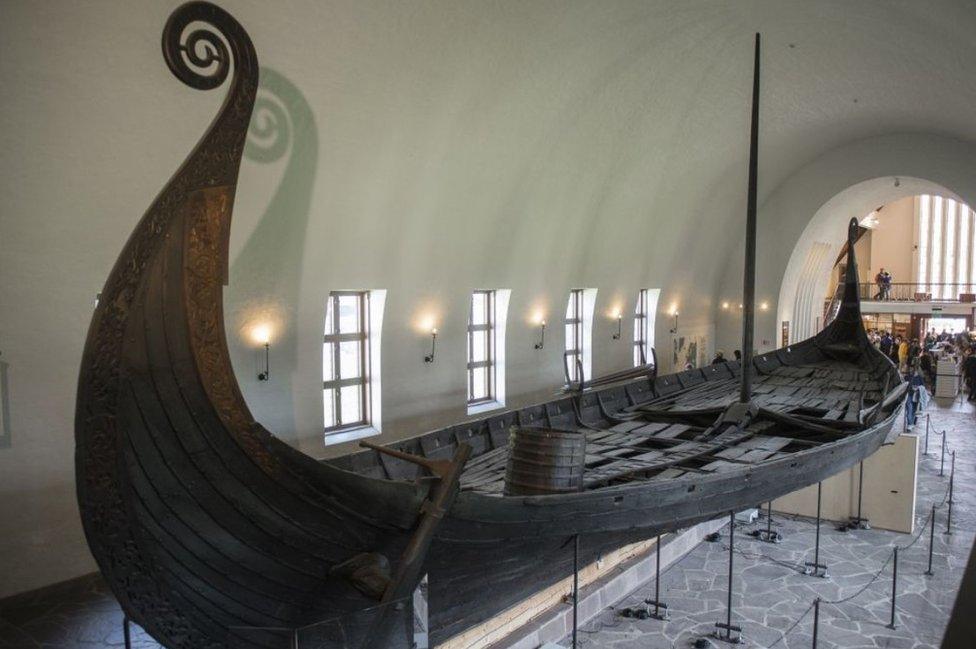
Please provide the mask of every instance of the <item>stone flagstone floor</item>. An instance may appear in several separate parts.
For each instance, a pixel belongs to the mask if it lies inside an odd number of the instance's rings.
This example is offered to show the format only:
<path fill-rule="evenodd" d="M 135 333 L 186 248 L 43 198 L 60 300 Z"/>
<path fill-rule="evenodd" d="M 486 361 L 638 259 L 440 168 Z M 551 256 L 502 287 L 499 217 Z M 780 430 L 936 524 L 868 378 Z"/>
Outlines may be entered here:
<path fill-rule="evenodd" d="M 819 649 L 937 648 L 940 644 L 976 532 L 976 411 L 960 399 L 930 406 L 932 431 L 946 429 L 948 448 L 957 452 L 951 535 L 946 535 L 946 505 L 938 509 L 934 548 L 933 577 L 926 576 L 929 540 L 928 521 L 932 504 L 943 503 L 948 485 L 948 456 L 945 477 L 939 477 L 939 440 L 933 434 L 929 456 L 920 456 L 915 535 L 875 530 L 838 531 L 829 521 L 821 525 L 821 562 L 828 565 L 828 579 L 802 575 L 803 563 L 814 559 L 815 520 L 773 515 L 774 529 L 785 537 L 781 544 L 764 543 L 748 533 L 766 525 L 764 517 L 752 525 L 736 525 L 733 579 L 733 624 L 743 627 L 743 644 L 731 645 L 711 638 L 709 646 L 807 648 L 812 645 L 813 600 L 818 596 L 825 600 L 852 599 L 839 604 L 820 604 Z M 717 543 L 704 542 L 661 576 L 661 598 L 670 606 L 670 620 L 623 618 L 617 611 L 638 605 L 654 596 L 653 580 L 579 629 L 579 647 L 586 649 L 664 649 L 692 647 L 695 641 L 714 633 L 716 621 L 725 621 L 728 590 L 728 525 Z M 891 553 L 897 543 L 899 549 L 896 629 L 889 629 L 892 579 Z M 569 637 L 559 644 L 571 647 Z"/>

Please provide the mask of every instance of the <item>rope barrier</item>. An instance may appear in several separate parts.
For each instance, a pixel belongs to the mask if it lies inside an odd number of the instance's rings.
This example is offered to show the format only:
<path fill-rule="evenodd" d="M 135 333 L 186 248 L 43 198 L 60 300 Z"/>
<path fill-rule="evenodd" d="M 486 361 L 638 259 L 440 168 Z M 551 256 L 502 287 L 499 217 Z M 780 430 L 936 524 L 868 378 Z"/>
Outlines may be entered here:
<path fill-rule="evenodd" d="M 765 560 L 773 564 L 788 568 L 792 570 L 800 571 L 800 568 L 794 563 L 774 558 L 763 553 L 757 552 L 754 553 L 736 548 L 733 551 L 743 557 L 755 559 Z M 729 550 L 728 546 L 723 544 L 723 550 Z"/>
<path fill-rule="evenodd" d="M 835 600 L 820 599 L 822 604 L 839 605 L 855 599 L 873 585 L 883 573 L 894 557 L 894 548 L 893 548 L 879 570 L 875 572 L 871 579 L 855 592 L 847 597 Z M 801 623 L 814 607 L 815 603 L 811 603 L 809 607 L 803 611 L 790 627 L 785 630 L 777 641 L 770 645 L 767 649 L 771 649 L 781 642 Z M 906 546 L 896 546 L 904 552 L 914 546 L 924 533 L 934 513 L 930 510 L 923 523 L 919 526 L 919 530 L 915 535 L 912 541 Z M 950 488 L 947 486 L 941 503 L 935 506 L 936 511 L 941 508 L 947 503 Z M 756 556 L 767 558 L 774 563 L 785 565 L 785 563 L 757 552 Z"/>
<path fill-rule="evenodd" d="M 918 525 L 919 530 L 907 545 L 893 545 L 885 561 L 866 583 L 849 596 L 834 600 L 820 598 L 820 604 L 840 605 L 849 602 L 861 595 L 875 583 L 885 571 L 893 559 L 895 547 L 902 551 L 910 550 L 919 540 L 927 528 L 934 512 L 930 509 L 923 522 Z M 798 566 L 794 563 L 778 559 L 761 552 L 751 552 L 734 547 L 733 552 L 745 557 L 763 561 L 798 571 Z M 798 616 L 767 649 L 774 649 L 805 620 L 815 606 L 815 601 L 801 612 Z M 711 628 L 711 624 L 697 623 L 682 631 L 672 642 L 672 649 L 678 646 L 678 641 L 690 633 L 695 634 Z M 590 625 L 597 628 L 581 629 L 582 633 L 591 634 L 596 633 L 606 628 L 615 628 L 621 624 L 619 618 L 614 625 L 600 620 L 591 621 Z M 933 507 L 938 510 L 945 506 L 949 497 L 950 486 L 946 486 L 942 501 Z M 780 518 L 787 518 L 795 522 L 808 522 L 806 517 L 783 514 Z M 684 559 L 683 555 L 678 561 L 668 566 L 668 570 L 677 566 Z M 736 525 L 744 528 L 758 523 L 758 521 Z M 722 544 L 722 550 L 729 550 L 729 545 Z M 610 611 L 615 614 L 615 610 L 611 607 Z"/>
<path fill-rule="evenodd" d="M 864 592 L 877 580 L 887 567 L 894 555 L 893 549 L 879 570 L 874 574 L 870 580 L 853 594 L 847 597 L 836 600 L 821 599 L 822 603 L 837 605 L 851 601 Z"/>
<path fill-rule="evenodd" d="M 856 598 L 873 585 L 884 572 L 894 557 L 894 549 L 893 547 L 879 570 L 872 575 L 871 579 L 851 595 L 836 600 L 820 599 L 822 604 L 840 605 Z M 811 603 L 781 635 L 773 644 L 769 645 L 767 649 L 772 649 L 782 642 L 806 617 L 814 607 L 816 603 Z M 919 526 L 919 530 L 909 544 L 905 546 L 896 546 L 904 552 L 914 546 L 924 533 L 930 521 L 932 514 L 930 510 L 923 523 Z M 778 565 L 787 565 L 786 563 L 756 552 L 755 556 L 765 558 Z M 948 499 L 949 491 L 947 486 L 941 504 L 935 506 L 935 509 L 939 509 L 945 505 Z"/>
<path fill-rule="evenodd" d="M 790 627 L 785 630 L 777 640 L 767 647 L 767 649 L 772 649 L 780 643 L 798 626 L 814 607 L 814 603 L 811 603 L 807 608 Z"/>

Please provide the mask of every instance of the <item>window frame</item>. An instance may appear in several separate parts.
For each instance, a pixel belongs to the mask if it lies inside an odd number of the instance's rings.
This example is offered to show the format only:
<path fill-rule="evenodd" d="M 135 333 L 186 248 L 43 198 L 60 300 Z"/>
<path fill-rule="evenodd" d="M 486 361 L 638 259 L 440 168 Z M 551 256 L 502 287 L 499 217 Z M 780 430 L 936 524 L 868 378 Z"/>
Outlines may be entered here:
<path fill-rule="evenodd" d="M 371 380 L 370 333 L 370 291 L 344 291 L 329 292 L 327 306 L 326 323 L 330 323 L 328 315 L 330 307 L 332 315 L 331 321 L 332 331 L 324 334 L 323 343 L 332 345 L 332 374 L 335 378 L 329 380 L 323 379 L 323 392 L 333 391 L 333 418 L 336 423 L 332 426 L 324 425 L 325 437 L 371 426 Z M 342 379 L 340 360 L 341 342 L 358 341 L 360 364 L 358 377 Z M 355 332 L 340 333 L 339 302 L 344 297 L 353 296 L 357 298 L 357 308 L 359 312 L 359 329 Z M 358 420 L 351 422 L 342 421 L 341 387 L 359 386 L 360 416 Z"/>
<path fill-rule="evenodd" d="M 570 337 L 566 337 L 564 348 L 564 366 L 566 370 L 567 380 L 571 383 L 583 382 L 584 378 L 576 373 L 585 373 L 585 367 L 583 367 L 584 353 L 583 339 L 584 335 L 584 289 L 571 289 L 567 306 L 567 314 L 564 321 L 564 333 L 566 326 L 571 326 L 572 342 Z M 570 347 L 571 341 L 574 346 Z"/>
<path fill-rule="evenodd" d="M 467 332 L 467 403 L 469 407 L 496 403 L 498 399 L 497 384 L 497 293 L 495 289 L 477 289 L 472 292 L 469 302 L 469 312 Z M 475 371 L 487 369 L 486 376 L 486 392 L 485 396 L 474 397 Z M 475 334 L 482 331 L 486 332 L 485 339 L 484 360 L 474 362 Z M 475 324 L 475 295 L 485 295 L 483 324 Z"/>
<path fill-rule="evenodd" d="M 633 356 L 634 367 L 640 367 L 649 363 L 648 358 L 649 345 L 647 339 L 649 334 L 648 317 L 648 289 L 638 289 L 637 302 L 635 307 L 634 324 L 634 332 L 633 341 L 634 345 Z"/>

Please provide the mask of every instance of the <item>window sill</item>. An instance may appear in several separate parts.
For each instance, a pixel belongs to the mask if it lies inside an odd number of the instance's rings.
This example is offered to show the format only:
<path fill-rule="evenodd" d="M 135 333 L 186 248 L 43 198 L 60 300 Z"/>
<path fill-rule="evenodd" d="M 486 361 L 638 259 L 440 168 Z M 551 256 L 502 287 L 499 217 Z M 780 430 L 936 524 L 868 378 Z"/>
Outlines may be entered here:
<path fill-rule="evenodd" d="M 379 435 L 380 431 L 371 426 L 363 426 L 365 427 L 355 428 L 338 432 L 325 433 L 324 438 L 324 445 L 327 446 L 353 441 L 367 437 Z"/>
<path fill-rule="evenodd" d="M 504 404 L 498 401 L 490 401 L 488 402 L 480 403 L 473 405 L 469 405 L 467 408 L 467 414 L 470 415 L 478 414 L 504 408 Z"/>

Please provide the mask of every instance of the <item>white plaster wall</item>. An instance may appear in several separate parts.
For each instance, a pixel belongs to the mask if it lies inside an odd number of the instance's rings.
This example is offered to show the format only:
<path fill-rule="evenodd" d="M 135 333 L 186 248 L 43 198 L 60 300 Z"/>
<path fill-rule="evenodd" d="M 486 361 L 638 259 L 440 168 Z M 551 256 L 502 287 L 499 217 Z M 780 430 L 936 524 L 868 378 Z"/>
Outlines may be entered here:
<path fill-rule="evenodd" d="M 838 190 L 891 172 L 933 179 L 971 196 L 973 120 L 974 18 L 964 3 L 821 2 L 552 2 L 526 3 L 226 0 L 223 4 L 251 31 L 264 70 L 261 108 L 242 169 L 232 239 L 232 285 L 226 297 L 231 351 L 245 394 L 260 421 L 313 456 L 326 454 L 321 438 L 321 337 L 325 295 L 336 289 L 387 289 L 382 355 L 384 442 L 464 418 L 464 329 L 469 291 L 483 287 L 512 288 L 508 332 L 508 403 L 513 407 L 551 394 L 562 381 L 560 327 L 550 328 L 545 350 L 534 352 L 536 311 L 558 326 L 570 287 L 599 287 L 593 338 L 594 375 L 628 366 L 631 360 L 632 321 L 626 317 L 621 341 L 612 341 L 614 307 L 631 314 L 638 288 L 661 288 L 654 341 L 667 368 L 671 307 L 681 310 L 681 332 L 723 336 L 726 351 L 737 348 L 737 324 L 715 310 L 722 295 L 738 296 L 753 31 L 765 35 L 761 181 L 760 296 L 774 307 L 758 319 L 761 340 L 776 341 L 775 300 L 789 257 L 807 222 Z M 80 354 L 94 298 L 131 227 L 198 138 L 221 102 L 223 92 L 199 93 L 184 87 L 164 68 L 158 34 L 177 0 L 100 0 L 88 2 L 10 0 L 0 5 L 0 345 L 7 371 L 11 447 L 0 450 L 0 596 L 78 575 L 92 569 L 73 498 L 73 396 Z M 251 323 L 274 323 L 271 382 L 255 380 L 261 357 L 246 337 Z M 440 330 L 436 363 L 422 363 L 429 340 L 417 325 L 432 316 Z M 943 136 L 900 136 L 863 143 L 865 136 L 926 130 Z M 285 150 L 274 148 L 274 123 L 289 125 Z"/>
<path fill-rule="evenodd" d="M 861 496 L 861 517 L 867 519 L 872 527 L 906 533 L 914 532 L 917 487 L 918 451 L 919 439 L 916 435 L 903 435 L 896 437 L 894 444 L 883 446 L 864 461 L 864 486 Z M 821 517 L 829 521 L 846 521 L 858 515 L 858 487 L 860 476 L 859 466 L 855 466 L 822 482 Z M 773 501 L 773 511 L 813 517 L 817 515 L 817 485 L 812 485 Z"/>
<path fill-rule="evenodd" d="M 914 282 L 914 255 L 915 237 L 914 233 L 915 203 L 915 196 L 908 196 L 887 204 L 877 216 L 878 223 L 871 233 L 871 249 L 870 256 L 871 262 L 868 271 L 869 282 L 872 280 L 882 266 L 892 274 L 894 283 Z"/>

